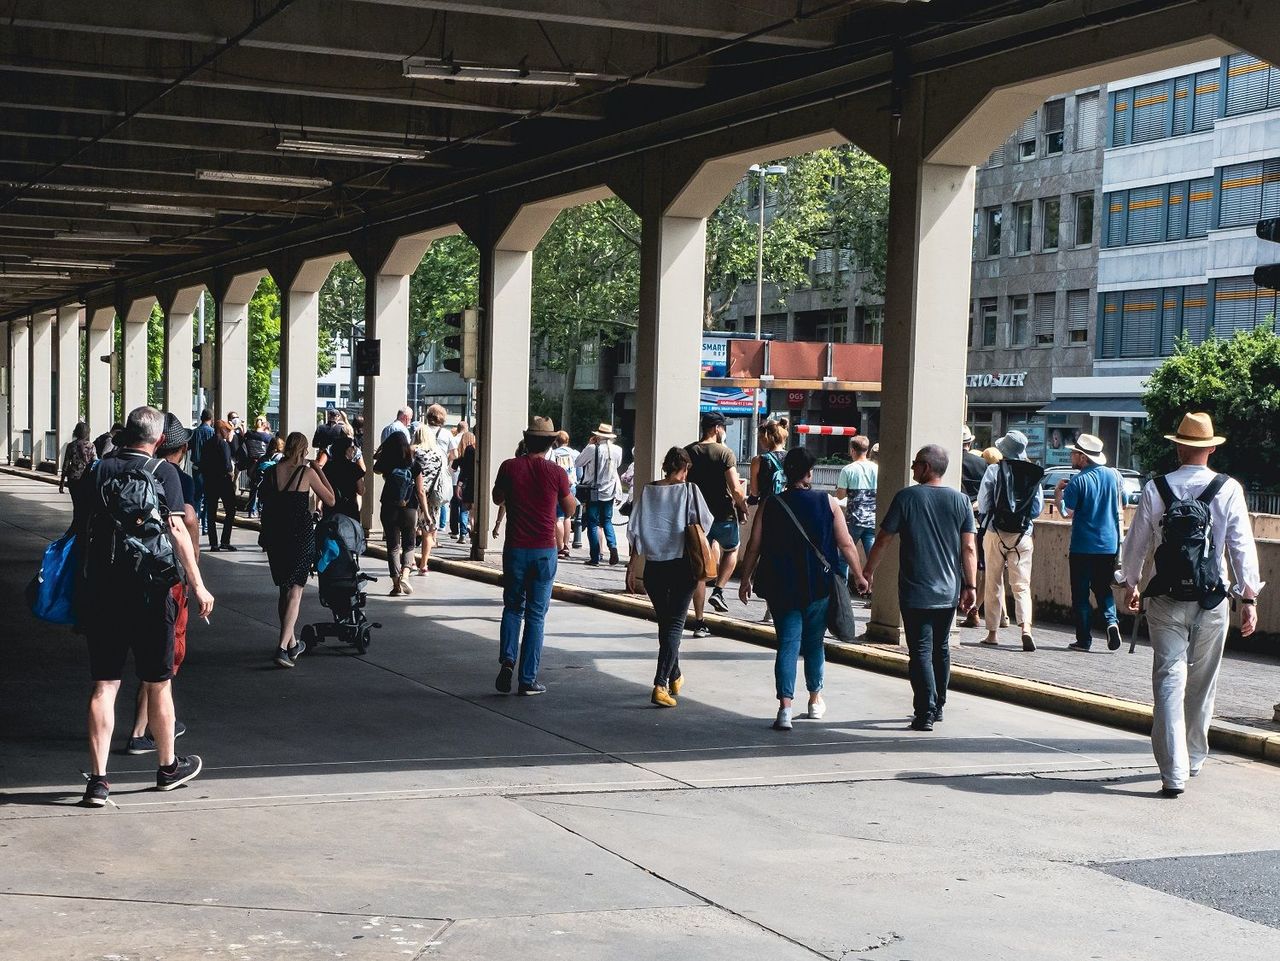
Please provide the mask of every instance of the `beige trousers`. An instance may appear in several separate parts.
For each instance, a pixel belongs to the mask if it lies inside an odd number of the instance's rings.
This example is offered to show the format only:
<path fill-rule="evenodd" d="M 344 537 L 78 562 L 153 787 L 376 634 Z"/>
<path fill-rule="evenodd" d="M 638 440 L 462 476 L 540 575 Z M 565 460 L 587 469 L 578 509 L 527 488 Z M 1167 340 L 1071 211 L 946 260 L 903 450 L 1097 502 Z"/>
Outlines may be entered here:
<path fill-rule="evenodd" d="M 984 595 L 984 611 L 987 630 L 992 631 L 998 630 L 1004 606 L 1004 574 L 1008 577 L 1009 585 L 1013 595 L 1016 623 L 1024 630 L 1030 630 L 1032 623 L 1031 576 L 1033 553 L 1033 540 L 1030 533 L 1022 536 L 989 530 L 984 537 L 985 576 Z"/>

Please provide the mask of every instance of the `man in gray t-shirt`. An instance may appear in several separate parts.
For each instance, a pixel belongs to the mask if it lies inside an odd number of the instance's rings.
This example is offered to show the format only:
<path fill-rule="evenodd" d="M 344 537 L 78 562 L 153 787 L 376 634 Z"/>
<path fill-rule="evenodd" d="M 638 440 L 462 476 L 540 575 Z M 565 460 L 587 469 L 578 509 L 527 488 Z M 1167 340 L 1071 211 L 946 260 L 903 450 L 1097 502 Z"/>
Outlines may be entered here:
<path fill-rule="evenodd" d="M 914 696 L 913 730 L 930 730 L 942 718 L 949 676 L 949 634 L 957 606 L 966 612 L 975 608 L 977 563 L 974 517 L 969 499 L 958 491 L 941 483 L 949 462 L 947 452 L 936 444 L 921 448 L 911 465 L 916 485 L 899 491 L 889 506 L 864 571 L 870 580 L 894 536 L 900 536 L 898 591 L 901 611 L 910 657 L 909 674 Z"/>

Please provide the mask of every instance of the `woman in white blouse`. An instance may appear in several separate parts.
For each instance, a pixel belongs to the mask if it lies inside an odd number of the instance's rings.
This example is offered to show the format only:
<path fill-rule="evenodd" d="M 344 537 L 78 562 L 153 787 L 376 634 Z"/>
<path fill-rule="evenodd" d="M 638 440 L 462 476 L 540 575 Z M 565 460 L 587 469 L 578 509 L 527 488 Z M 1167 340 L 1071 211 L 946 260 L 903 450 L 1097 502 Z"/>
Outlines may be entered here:
<path fill-rule="evenodd" d="M 651 601 L 658 621 L 659 650 L 651 702 L 660 707 L 675 707 L 684 680 L 679 664 L 679 648 L 687 614 L 696 584 L 695 576 L 685 554 L 686 529 L 692 523 L 699 523 L 704 530 L 710 527 L 713 517 L 697 486 L 686 481 L 691 459 L 683 448 L 673 447 L 667 452 L 662 465 L 664 479 L 645 485 L 640 492 L 627 526 L 630 555 L 626 575 L 626 587 L 629 592 L 637 593 L 637 556 L 644 556 L 644 589 Z"/>

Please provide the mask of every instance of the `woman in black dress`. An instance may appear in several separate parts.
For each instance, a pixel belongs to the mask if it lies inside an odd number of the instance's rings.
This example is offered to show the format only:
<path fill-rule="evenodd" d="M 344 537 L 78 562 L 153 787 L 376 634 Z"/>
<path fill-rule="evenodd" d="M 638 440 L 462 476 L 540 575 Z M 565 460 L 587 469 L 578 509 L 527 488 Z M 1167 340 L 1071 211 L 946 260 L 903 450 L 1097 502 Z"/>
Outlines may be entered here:
<path fill-rule="evenodd" d="M 334 505 L 334 493 L 324 475 L 306 459 L 309 448 L 308 438 L 300 432 L 293 432 L 286 439 L 284 457 L 263 479 L 264 491 L 268 490 L 263 532 L 272 578 L 279 589 L 278 613 L 280 621 L 280 630 L 274 662 L 282 668 L 293 668 L 306 646 L 293 635 L 302 595 L 316 557 L 316 548 L 311 494 L 327 508 Z"/>
<path fill-rule="evenodd" d="M 323 473 L 333 490 L 335 498 L 334 506 L 324 508 L 324 516 L 342 514 L 360 521 L 360 499 L 365 493 L 365 472 L 362 464 L 354 456 L 357 452 L 353 439 L 344 435 L 338 438 L 329 448 L 329 456 L 323 467 Z"/>
<path fill-rule="evenodd" d="M 231 443 L 233 428 L 228 420 L 220 420 L 215 423 L 215 433 L 205 444 L 201 452 L 200 467 L 204 481 L 208 518 L 208 533 L 211 553 L 221 550 L 236 551 L 230 541 L 236 506 L 235 475 L 235 460 Z M 216 509 L 220 501 L 222 505 L 224 519 L 221 542 L 218 538 Z"/>

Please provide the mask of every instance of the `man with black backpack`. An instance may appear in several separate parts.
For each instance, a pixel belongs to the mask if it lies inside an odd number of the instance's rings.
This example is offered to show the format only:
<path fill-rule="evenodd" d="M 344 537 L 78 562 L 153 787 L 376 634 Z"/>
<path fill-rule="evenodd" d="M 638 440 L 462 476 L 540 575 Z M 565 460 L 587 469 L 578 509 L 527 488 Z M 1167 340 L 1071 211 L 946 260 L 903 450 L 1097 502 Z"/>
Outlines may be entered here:
<path fill-rule="evenodd" d="M 1033 553 L 1032 525 L 1044 509 L 1042 486 L 1043 468 L 1029 461 L 1027 455 L 1028 440 L 1023 433 L 1012 429 L 995 443 L 1004 458 L 986 467 L 977 496 L 977 511 L 981 520 L 981 543 L 985 560 L 984 614 L 989 635 L 980 643 L 993 646 L 998 644 L 997 633 L 1004 611 L 1004 580 L 1007 573 L 1024 652 L 1034 652 L 1036 648 L 1033 636 L 1031 581 Z"/>
<path fill-rule="evenodd" d="M 136 674 L 147 690 L 149 725 L 158 756 L 157 790 L 170 790 L 198 776 L 203 763 L 198 756 L 179 757 L 174 754 L 174 714 L 171 685 L 174 670 L 176 610 L 173 587 L 184 582 L 193 590 L 201 617 L 209 615 L 215 600 L 203 584 L 184 517 L 184 494 L 175 466 L 154 456 L 163 439 L 163 414 L 145 405 L 130 412 L 126 424 L 127 443 L 84 475 L 84 576 L 79 628 L 87 635 L 93 690 L 89 705 L 89 736 L 92 767 L 83 800 L 85 806 L 104 807 L 110 791 L 106 770 L 115 718 L 115 704 L 126 659 L 132 650 Z"/>
<path fill-rule="evenodd" d="M 1145 485 L 1123 549 L 1121 572 L 1129 611 L 1138 613 L 1141 597 L 1146 597 L 1148 623 L 1153 651 L 1153 751 L 1160 769 L 1163 797 L 1177 797 L 1184 791 L 1186 779 L 1198 775 L 1208 753 L 1208 732 L 1213 713 L 1216 684 L 1233 605 L 1240 604 L 1240 632 L 1247 637 L 1257 628 L 1256 599 L 1262 587 L 1256 549 L 1243 489 L 1239 483 L 1208 468 L 1209 457 L 1226 439 L 1215 434 L 1209 414 L 1189 413 L 1182 420 L 1176 433 L 1164 436 L 1174 443 L 1180 468 Z M 1155 571 L 1140 591 L 1152 552 Z M 1229 566 L 1234 585 L 1228 586 Z"/>

